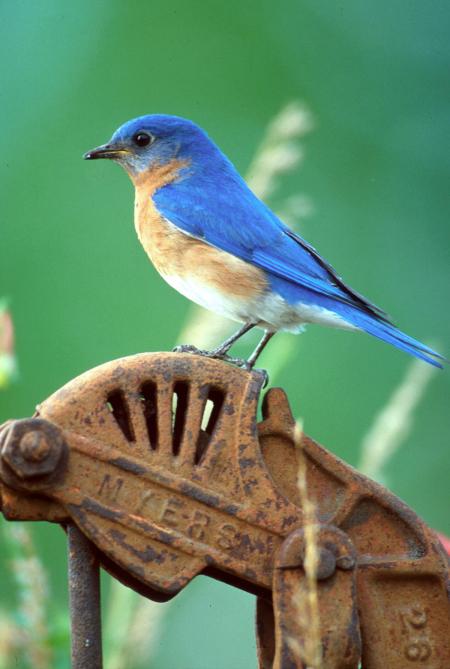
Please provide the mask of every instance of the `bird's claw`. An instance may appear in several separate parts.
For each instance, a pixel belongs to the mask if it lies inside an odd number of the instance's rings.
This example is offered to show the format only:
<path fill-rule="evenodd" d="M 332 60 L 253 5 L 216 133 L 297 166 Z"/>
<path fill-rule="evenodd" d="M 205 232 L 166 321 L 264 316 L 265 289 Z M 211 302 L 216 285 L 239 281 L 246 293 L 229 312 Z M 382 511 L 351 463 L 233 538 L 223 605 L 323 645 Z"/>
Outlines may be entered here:
<path fill-rule="evenodd" d="M 171 351 L 179 353 L 187 353 L 209 358 L 214 359 L 222 360 L 226 362 L 240 366 L 241 366 L 247 362 L 243 358 L 235 358 L 230 356 L 225 352 L 220 351 L 220 349 L 214 349 L 210 351 L 198 348 L 192 345 L 178 345 Z"/>
<path fill-rule="evenodd" d="M 205 350 L 200 349 L 192 345 L 184 344 L 176 346 L 172 350 L 172 352 L 181 353 L 188 353 L 198 355 L 205 357 L 208 357 L 209 352 Z"/>
<path fill-rule="evenodd" d="M 216 349 L 211 351 L 200 349 L 192 345 L 185 344 L 183 345 L 179 345 L 173 348 L 172 351 L 178 353 L 185 353 L 197 355 L 208 358 L 221 360 L 230 364 L 234 365 L 247 371 L 257 373 L 263 375 L 264 379 L 263 387 L 267 386 L 269 379 L 267 371 L 262 369 L 254 369 L 253 364 L 246 359 L 229 356 L 228 354 Z"/>
<path fill-rule="evenodd" d="M 259 368 L 255 368 L 250 364 L 246 361 L 247 365 L 241 366 L 247 371 L 252 372 L 252 373 L 261 375 L 263 377 L 263 381 L 262 388 L 266 388 L 269 382 L 269 377 L 268 372 L 264 369 Z"/>
<path fill-rule="evenodd" d="M 263 383 L 262 388 L 264 388 L 268 385 L 269 381 L 269 377 L 268 372 L 264 369 L 258 368 L 254 368 L 254 363 L 248 360 L 242 359 L 233 359 L 237 362 L 233 363 L 238 365 L 237 366 L 249 372 L 263 376 Z"/>

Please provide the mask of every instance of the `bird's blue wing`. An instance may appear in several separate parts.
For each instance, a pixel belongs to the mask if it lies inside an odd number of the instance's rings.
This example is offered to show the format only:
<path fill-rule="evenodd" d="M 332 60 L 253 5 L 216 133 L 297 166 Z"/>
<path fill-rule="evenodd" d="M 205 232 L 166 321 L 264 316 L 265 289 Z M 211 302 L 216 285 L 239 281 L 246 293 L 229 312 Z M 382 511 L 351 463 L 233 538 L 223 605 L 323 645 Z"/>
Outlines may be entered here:
<path fill-rule="evenodd" d="M 330 265 L 304 240 L 281 222 L 270 209 L 252 193 L 238 175 L 221 176 L 219 189 L 212 180 L 197 182 L 195 178 L 178 181 L 163 187 L 154 194 L 153 198 L 159 212 L 168 220 L 186 233 L 255 265 L 271 274 L 313 291 L 320 304 L 320 295 L 357 307 L 386 322 L 386 314 L 346 285 Z"/>
<path fill-rule="evenodd" d="M 384 312 L 345 284 L 330 265 L 308 243 L 282 223 L 249 189 L 237 173 L 210 176 L 199 181 L 194 178 L 178 181 L 164 186 L 152 196 L 159 213 L 186 233 L 261 268 L 270 276 L 292 283 L 294 300 L 297 286 L 309 293 L 311 304 L 335 311 L 357 327 L 437 367 L 443 367 L 439 361 L 444 359 L 440 354 L 399 330 L 391 323 Z M 302 290 L 303 299 L 306 293 Z"/>

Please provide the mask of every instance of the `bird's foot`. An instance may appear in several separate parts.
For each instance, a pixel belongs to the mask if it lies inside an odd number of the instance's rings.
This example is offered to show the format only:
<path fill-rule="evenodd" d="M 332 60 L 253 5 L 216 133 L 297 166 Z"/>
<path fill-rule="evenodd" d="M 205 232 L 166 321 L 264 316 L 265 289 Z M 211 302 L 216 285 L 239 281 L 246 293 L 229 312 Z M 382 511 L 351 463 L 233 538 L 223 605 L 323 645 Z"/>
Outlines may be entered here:
<path fill-rule="evenodd" d="M 172 352 L 193 354 L 212 359 L 218 359 L 250 372 L 261 374 L 264 378 L 263 388 L 267 386 L 269 379 L 267 371 L 262 369 L 254 369 L 254 360 L 235 357 L 231 356 L 219 348 L 209 351 L 195 347 L 194 345 L 177 345 Z"/>
<path fill-rule="evenodd" d="M 200 349 L 192 345 L 184 344 L 176 346 L 172 350 L 172 352 L 181 353 L 188 353 L 197 355 L 204 356 L 204 357 L 208 355 L 208 351 Z"/>
<path fill-rule="evenodd" d="M 229 363 L 233 364 L 237 366 L 241 366 L 245 365 L 247 361 L 241 358 L 237 358 L 230 356 L 224 351 L 219 348 L 209 351 L 202 349 L 200 349 L 192 345 L 179 345 L 174 348 L 172 352 L 183 353 L 187 353 L 209 358 L 214 359 L 222 360 Z"/>

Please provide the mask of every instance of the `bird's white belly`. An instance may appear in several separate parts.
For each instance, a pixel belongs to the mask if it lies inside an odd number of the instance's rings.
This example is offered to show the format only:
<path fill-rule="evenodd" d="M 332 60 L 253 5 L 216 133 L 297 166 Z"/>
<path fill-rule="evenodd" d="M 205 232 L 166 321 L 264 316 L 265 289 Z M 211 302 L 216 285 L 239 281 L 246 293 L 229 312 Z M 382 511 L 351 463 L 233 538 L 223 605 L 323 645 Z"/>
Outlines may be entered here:
<path fill-rule="evenodd" d="M 220 314 L 226 317 L 239 322 L 243 322 L 247 321 L 247 317 L 249 300 L 240 297 L 228 296 L 215 288 L 197 280 L 194 278 L 169 275 L 162 275 L 168 284 L 190 300 L 209 310 Z"/>
<path fill-rule="evenodd" d="M 300 332 L 306 323 L 315 323 L 327 326 L 354 330 L 358 329 L 336 313 L 318 306 L 301 303 L 291 305 L 280 296 L 270 291 L 253 298 L 239 297 L 229 295 L 193 277 L 183 277 L 171 275 L 162 275 L 165 280 L 175 289 L 189 299 L 207 309 L 237 322 L 252 322 L 257 323 L 263 328 L 271 331 L 284 330 L 294 332 Z"/>

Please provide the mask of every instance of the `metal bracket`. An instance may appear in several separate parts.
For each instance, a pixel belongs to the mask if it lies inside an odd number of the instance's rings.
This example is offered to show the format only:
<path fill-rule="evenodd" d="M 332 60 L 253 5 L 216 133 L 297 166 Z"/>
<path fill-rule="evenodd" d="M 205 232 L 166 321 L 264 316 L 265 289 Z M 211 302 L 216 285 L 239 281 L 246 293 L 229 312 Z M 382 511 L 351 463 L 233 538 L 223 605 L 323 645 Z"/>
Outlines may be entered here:
<path fill-rule="evenodd" d="M 323 669 L 353 669 L 357 667 L 361 654 L 361 643 L 356 596 L 356 553 L 351 542 L 345 534 L 337 528 L 330 526 L 318 527 L 317 545 L 319 562 L 317 572 L 317 589 Z M 275 562 L 273 589 L 273 601 L 275 616 L 275 653 L 273 669 L 282 669 L 291 665 L 303 669 L 302 657 L 297 648 L 310 632 L 307 627 L 309 620 L 302 621 L 303 614 L 301 607 L 308 599 L 308 589 L 303 566 L 305 551 L 305 533 L 303 527 L 290 534 L 283 544 Z M 292 645 L 292 640 L 296 640 L 297 644 Z"/>

